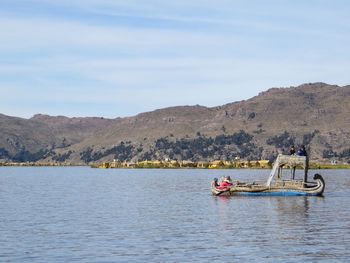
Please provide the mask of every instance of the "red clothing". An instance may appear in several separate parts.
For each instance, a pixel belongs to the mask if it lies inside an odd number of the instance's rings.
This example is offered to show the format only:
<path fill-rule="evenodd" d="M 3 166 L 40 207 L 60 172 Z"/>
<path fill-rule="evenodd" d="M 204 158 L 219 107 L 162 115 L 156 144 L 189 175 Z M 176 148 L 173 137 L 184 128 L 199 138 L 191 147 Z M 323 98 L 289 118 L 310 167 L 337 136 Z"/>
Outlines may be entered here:
<path fill-rule="evenodd" d="M 227 181 L 222 181 L 220 184 L 221 187 L 225 187 L 232 186 L 232 183 Z"/>
<path fill-rule="evenodd" d="M 227 188 L 233 185 L 231 182 L 224 181 L 223 180 L 220 184 L 219 188 L 222 190 Z"/>

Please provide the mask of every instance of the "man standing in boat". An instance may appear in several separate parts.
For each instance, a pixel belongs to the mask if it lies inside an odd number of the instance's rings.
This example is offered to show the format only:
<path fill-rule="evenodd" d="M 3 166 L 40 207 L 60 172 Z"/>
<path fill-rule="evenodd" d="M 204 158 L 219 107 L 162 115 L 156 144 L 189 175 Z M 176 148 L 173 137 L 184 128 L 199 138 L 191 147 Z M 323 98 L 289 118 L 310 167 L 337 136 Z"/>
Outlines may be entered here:
<path fill-rule="evenodd" d="M 298 150 L 297 155 L 300 156 L 307 156 L 307 153 L 304 145 L 301 145 L 301 148 Z"/>
<path fill-rule="evenodd" d="M 289 151 L 290 155 L 294 155 L 296 151 L 295 152 L 295 147 L 296 146 L 292 145 Z"/>

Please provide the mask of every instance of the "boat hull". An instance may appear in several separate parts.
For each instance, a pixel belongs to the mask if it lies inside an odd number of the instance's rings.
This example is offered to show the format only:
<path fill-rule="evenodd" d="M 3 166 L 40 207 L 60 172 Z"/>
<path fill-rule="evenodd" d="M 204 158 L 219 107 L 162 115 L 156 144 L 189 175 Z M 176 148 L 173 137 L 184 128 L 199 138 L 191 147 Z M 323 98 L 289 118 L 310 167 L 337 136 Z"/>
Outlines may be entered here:
<path fill-rule="evenodd" d="M 321 175 L 317 174 L 314 177 L 315 182 L 309 182 L 306 184 L 301 181 L 279 181 L 269 186 L 263 184 L 249 183 L 240 183 L 225 189 L 219 189 L 213 186 L 212 185 L 211 191 L 213 195 L 218 196 L 233 196 L 237 195 L 244 196 L 320 196 L 323 194 L 325 187 L 325 183 Z"/>

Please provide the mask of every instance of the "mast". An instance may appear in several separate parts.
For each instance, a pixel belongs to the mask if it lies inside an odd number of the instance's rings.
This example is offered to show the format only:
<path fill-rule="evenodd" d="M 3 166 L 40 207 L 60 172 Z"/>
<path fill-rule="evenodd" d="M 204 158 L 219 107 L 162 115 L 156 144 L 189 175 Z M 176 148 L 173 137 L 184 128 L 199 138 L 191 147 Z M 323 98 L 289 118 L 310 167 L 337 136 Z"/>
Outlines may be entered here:
<path fill-rule="evenodd" d="M 309 158 L 307 155 L 305 159 L 304 172 L 304 178 L 303 182 L 306 183 L 308 178 L 308 170 L 309 162 Z"/>

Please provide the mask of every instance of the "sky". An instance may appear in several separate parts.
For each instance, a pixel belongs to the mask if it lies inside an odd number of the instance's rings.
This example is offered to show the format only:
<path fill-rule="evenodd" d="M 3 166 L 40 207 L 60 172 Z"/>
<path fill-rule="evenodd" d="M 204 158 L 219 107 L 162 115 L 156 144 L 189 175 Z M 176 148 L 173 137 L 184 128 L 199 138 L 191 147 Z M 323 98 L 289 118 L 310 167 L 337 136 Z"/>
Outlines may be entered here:
<path fill-rule="evenodd" d="M 344 0 L 188 0 L 165 1 L 161 0 L 0 0 L 0 113 L 13 116 L 28 118 L 38 113 L 75 117 L 94 116 L 110 118 L 130 116 L 143 112 L 171 106 L 190 105 L 217 106 L 236 101 L 248 99 L 272 87 L 287 87 L 313 82 L 324 82 L 341 86 L 350 84 L 350 1 Z"/>

